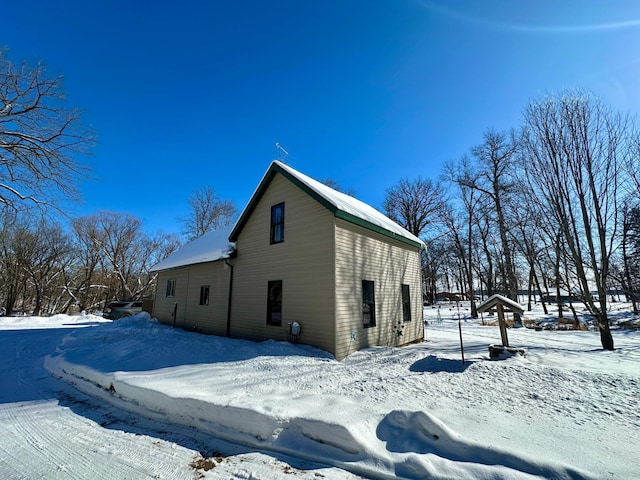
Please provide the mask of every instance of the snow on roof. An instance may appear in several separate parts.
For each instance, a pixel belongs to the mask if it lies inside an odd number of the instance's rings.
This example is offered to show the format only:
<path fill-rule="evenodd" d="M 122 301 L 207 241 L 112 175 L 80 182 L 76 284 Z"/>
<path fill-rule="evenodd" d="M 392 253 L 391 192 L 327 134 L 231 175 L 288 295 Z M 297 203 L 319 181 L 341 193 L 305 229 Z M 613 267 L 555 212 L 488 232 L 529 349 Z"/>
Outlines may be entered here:
<path fill-rule="evenodd" d="M 231 227 L 221 229 L 208 232 L 183 246 L 161 261 L 153 267 L 150 271 L 160 271 L 183 266 L 215 261 L 229 258 L 235 249 L 235 243 L 228 241 Z"/>
<path fill-rule="evenodd" d="M 355 198 L 341 192 L 337 191 L 322 183 L 297 171 L 289 166 L 275 160 L 273 163 L 315 192 L 332 205 L 339 210 L 395 234 L 424 246 L 423 241 L 395 222 L 371 206 Z"/>
<path fill-rule="evenodd" d="M 334 208 L 351 216 L 415 243 L 424 246 L 424 242 L 374 208 L 357 199 L 333 189 L 313 179 L 278 161 L 273 162 L 254 193 L 248 207 L 244 210 L 251 210 L 251 202 L 265 184 L 265 180 L 273 171 L 274 167 L 279 171 L 285 173 L 317 195 Z M 154 266 L 150 271 L 154 272 L 183 266 L 220 260 L 230 257 L 236 245 L 229 239 L 247 212 L 243 212 L 236 226 L 217 230 L 209 232 L 183 246 Z"/>

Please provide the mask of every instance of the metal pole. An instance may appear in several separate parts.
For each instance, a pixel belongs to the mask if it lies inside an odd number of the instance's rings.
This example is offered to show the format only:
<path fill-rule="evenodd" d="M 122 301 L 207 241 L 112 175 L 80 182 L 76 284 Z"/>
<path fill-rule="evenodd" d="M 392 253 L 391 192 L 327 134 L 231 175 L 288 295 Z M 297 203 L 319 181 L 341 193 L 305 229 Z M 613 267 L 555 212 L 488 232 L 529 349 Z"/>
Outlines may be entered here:
<path fill-rule="evenodd" d="M 464 365 L 465 364 L 464 355 L 463 341 L 462 338 L 461 323 L 460 318 L 459 319 L 459 330 L 460 342 L 462 358 L 462 365 Z"/>
<path fill-rule="evenodd" d="M 457 307 L 458 315 L 458 321 L 459 331 L 460 341 L 462 360 L 462 361 L 463 366 L 465 362 L 464 359 L 464 351 L 462 338 L 461 323 L 460 308 L 459 303 Z"/>

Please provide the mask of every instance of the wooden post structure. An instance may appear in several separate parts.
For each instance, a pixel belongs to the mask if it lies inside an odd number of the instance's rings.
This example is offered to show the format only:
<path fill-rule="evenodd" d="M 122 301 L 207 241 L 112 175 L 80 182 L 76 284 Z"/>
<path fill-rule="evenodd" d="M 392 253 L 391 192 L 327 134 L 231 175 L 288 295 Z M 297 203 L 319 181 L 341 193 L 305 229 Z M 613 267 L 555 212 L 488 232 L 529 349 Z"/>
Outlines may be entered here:
<path fill-rule="evenodd" d="M 509 345 L 506 325 L 503 305 L 497 302 L 496 307 L 498 317 L 499 327 L 501 336 L 502 344 L 503 346 L 508 347 Z"/>
<path fill-rule="evenodd" d="M 508 339 L 505 317 L 505 312 L 513 312 L 522 315 L 524 312 L 524 308 L 516 302 L 500 295 L 493 295 L 484 302 L 477 306 L 477 312 L 481 314 L 485 312 L 495 312 L 497 313 L 502 345 L 504 347 L 510 347 Z"/>

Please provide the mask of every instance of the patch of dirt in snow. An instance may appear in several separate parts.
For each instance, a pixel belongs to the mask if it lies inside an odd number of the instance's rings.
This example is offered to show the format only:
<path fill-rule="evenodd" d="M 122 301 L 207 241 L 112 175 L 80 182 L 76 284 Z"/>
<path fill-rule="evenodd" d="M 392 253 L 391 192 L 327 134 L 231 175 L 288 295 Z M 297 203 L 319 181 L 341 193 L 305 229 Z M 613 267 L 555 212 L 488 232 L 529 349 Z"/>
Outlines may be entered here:
<path fill-rule="evenodd" d="M 213 452 L 210 456 L 196 455 L 190 464 L 190 468 L 194 470 L 195 478 L 199 480 L 284 480 L 295 478 L 302 480 L 362 480 L 363 477 L 335 468 L 321 467 L 296 460 L 290 459 L 291 464 L 284 458 L 278 458 L 257 452 L 230 456 L 226 456 L 218 452 Z"/>

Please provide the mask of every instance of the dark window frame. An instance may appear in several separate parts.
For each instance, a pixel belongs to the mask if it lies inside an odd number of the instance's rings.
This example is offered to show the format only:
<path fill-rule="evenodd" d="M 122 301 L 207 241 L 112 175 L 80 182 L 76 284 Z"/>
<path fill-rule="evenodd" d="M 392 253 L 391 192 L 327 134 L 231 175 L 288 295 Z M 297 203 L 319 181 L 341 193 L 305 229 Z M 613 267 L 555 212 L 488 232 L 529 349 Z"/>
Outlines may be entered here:
<path fill-rule="evenodd" d="M 283 284 L 282 280 L 274 280 L 272 281 L 268 281 L 267 298 L 267 316 L 266 321 L 267 325 L 278 326 L 282 326 L 282 302 Z"/>
<path fill-rule="evenodd" d="M 402 309 L 403 315 L 403 322 L 410 322 L 412 319 L 411 311 L 410 290 L 410 286 L 407 284 L 401 284 Z"/>
<path fill-rule="evenodd" d="M 176 279 L 168 279 L 167 282 L 166 292 L 166 296 L 167 298 L 174 297 L 175 297 L 175 295 Z"/>
<path fill-rule="evenodd" d="M 285 202 L 281 202 L 271 207 L 270 236 L 270 244 L 276 244 L 284 242 L 285 212 Z"/>
<path fill-rule="evenodd" d="M 209 305 L 210 297 L 210 286 L 208 285 L 201 285 L 200 290 L 200 298 L 199 305 L 201 305 L 205 306 Z"/>
<path fill-rule="evenodd" d="M 362 310 L 363 328 L 372 328 L 376 326 L 375 296 L 375 282 L 370 280 L 362 280 Z"/>

